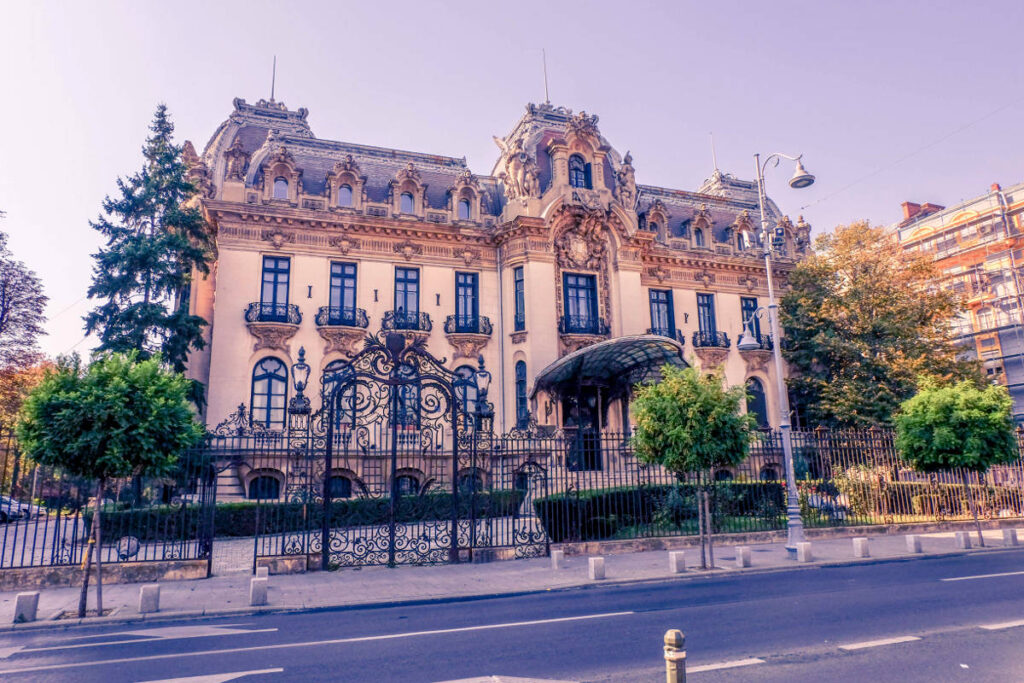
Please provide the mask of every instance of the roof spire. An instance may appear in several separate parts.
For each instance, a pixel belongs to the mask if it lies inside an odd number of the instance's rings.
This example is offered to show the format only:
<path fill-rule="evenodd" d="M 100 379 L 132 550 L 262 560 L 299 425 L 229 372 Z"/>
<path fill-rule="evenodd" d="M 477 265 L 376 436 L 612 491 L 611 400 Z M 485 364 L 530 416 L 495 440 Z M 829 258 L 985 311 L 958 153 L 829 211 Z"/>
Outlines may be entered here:
<path fill-rule="evenodd" d="M 544 79 L 545 99 L 545 104 L 550 104 L 549 92 L 548 87 L 548 78 L 546 64 L 546 49 L 542 48 L 542 53 L 543 75 Z"/>
<path fill-rule="evenodd" d="M 713 132 L 709 132 L 713 161 L 714 171 L 719 171 L 718 167 L 717 158 L 714 140 Z"/>
<path fill-rule="evenodd" d="M 273 58 L 272 77 L 272 84 L 271 88 L 270 101 L 274 103 L 274 99 L 276 80 L 276 54 Z"/>

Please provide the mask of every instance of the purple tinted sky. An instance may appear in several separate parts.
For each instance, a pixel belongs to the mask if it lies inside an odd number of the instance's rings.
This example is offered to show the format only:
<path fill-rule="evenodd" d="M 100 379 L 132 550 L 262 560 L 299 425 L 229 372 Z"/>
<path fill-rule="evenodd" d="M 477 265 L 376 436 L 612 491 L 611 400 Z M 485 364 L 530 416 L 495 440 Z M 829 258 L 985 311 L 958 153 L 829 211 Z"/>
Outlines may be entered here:
<path fill-rule="evenodd" d="M 277 98 L 292 108 L 308 107 L 313 130 L 321 137 L 465 157 L 475 172 L 489 173 L 497 152 L 490 135 L 507 133 L 528 101 L 542 101 L 541 48 L 547 48 L 552 103 L 599 114 L 601 131 L 621 153 L 632 149 L 639 182 L 694 190 L 712 170 L 708 133 L 714 131 L 720 168 L 750 179 L 753 152 L 801 152 L 819 183 L 799 193 L 784 187 L 789 168 L 769 173 L 769 192 L 787 214 L 803 214 L 820 231 L 864 217 L 878 224 L 896 221 L 903 199 L 948 204 L 984 192 L 993 180 L 1009 185 L 1023 178 L 1024 140 L 1016 130 L 1022 111 L 1020 56 L 1024 4 L 1017 2 L 451 2 L 176 2 L 9 3 L 0 28 L 0 56 L 5 64 L 0 111 L 0 205 L 13 250 L 43 277 L 51 300 L 45 350 L 52 354 L 91 347 L 81 328 L 97 235 L 87 226 L 118 177 L 137 170 L 147 125 L 158 100 L 169 104 L 180 140 L 192 139 L 200 150 L 238 96 L 254 101 L 269 94 L 271 55 L 278 55 Z"/>

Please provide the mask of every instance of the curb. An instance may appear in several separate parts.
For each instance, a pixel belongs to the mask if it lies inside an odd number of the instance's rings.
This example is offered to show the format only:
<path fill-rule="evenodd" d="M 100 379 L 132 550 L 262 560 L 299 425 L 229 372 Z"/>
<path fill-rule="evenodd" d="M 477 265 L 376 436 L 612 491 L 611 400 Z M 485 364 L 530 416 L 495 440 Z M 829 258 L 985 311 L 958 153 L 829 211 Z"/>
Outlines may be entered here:
<path fill-rule="evenodd" d="M 28 631 L 56 631 L 88 626 L 167 622 L 194 619 L 211 619 L 260 615 L 355 611 L 359 610 L 458 603 L 595 589 L 677 581 L 686 582 L 728 577 L 751 576 L 797 571 L 898 563 L 981 554 L 1024 550 L 1024 546 L 1013 547 L 999 546 L 923 554 L 910 554 L 888 557 L 852 558 L 848 560 L 828 560 L 797 564 L 739 569 L 728 567 L 720 567 L 713 570 L 689 570 L 685 573 L 660 577 L 609 579 L 555 587 L 506 592 L 485 593 L 333 605 L 306 606 L 302 605 L 250 607 L 213 610 L 202 610 L 58 620 L 56 616 L 66 610 L 58 610 L 50 619 L 22 624 L 9 624 L 0 626 L 0 634 Z M 120 608 L 115 608 L 115 616 Z"/>

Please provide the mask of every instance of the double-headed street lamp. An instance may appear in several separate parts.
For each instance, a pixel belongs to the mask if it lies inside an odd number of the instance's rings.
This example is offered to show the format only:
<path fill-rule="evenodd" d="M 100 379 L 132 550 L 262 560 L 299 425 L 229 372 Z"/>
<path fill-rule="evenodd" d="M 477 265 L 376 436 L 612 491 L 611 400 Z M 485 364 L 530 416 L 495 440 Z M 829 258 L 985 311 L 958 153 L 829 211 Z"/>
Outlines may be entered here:
<path fill-rule="evenodd" d="M 771 246 L 772 242 L 765 211 L 766 195 L 764 187 L 764 170 L 772 160 L 777 166 L 782 157 L 796 162 L 795 172 L 789 181 L 789 186 L 797 190 L 814 184 L 815 177 L 807 172 L 802 163 L 802 155 L 794 157 L 778 152 L 767 157 L 762 164 L 759 153 L 754 155 L 757 181 L 763 247 L 769 303 L 768 309 L 778 397 L 777 404 L 779 425 L 782 440 L 786 473 L 787 505 L 787 551 L 796 552 L 796 544 L 804 540 L 804 531 L 799 505 L 795 476 L 788 395 L 784 379 L 781 352 L 781 339 L 777 305 L 773 285 L 771 257 Z M 738 350 L 747 351 L 761 348 L 761 344 L 753 332 L 753 322 L 760 309 L 754 311 L 744 323 L 744 331 L 737 345 Z"/>

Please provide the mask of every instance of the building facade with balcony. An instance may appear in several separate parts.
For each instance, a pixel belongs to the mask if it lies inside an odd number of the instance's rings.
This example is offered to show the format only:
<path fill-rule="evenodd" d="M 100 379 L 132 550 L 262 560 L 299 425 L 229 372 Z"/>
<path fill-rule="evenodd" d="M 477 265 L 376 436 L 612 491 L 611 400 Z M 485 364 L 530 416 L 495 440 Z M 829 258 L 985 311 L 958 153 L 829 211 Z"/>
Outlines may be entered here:
<path fill-rule="evenodd" d="M 629 419 L 627 406 L 561 397 L 535 389 L 541 371 L 572 352 L 612 338 L 654 336 L 681 345 L 686 361 L 707 368 L 722 367 L 728 384 L 747 384 L 755 397 L 751 409 L 763 416 L 774 415 L 773 371 L 766 320 L 753 322 L 763 348 L 742 353 L 734 347 L 744 319 L 767 302 L 756 185 L 716 170 L 695 192 L 637 184 L 631 154 L 621 154 L 599 131 L 597 117 L 546 104 L 529 106 L 507 135 L 497 138 L 497 161 L 489 174 L 474 174 L 463 159 L 330 140 L 313 135 L 306 109 L 292 110 L 273 100 L 250 104 L 236 98 L 232 114 L 218 127 L 201 155 L 185 144 L 192 177 L 202 187 L 202 207 L 216 238 L 216 259 L 207 277 L 197 276 L 190 293 L 191 311 L 207 319 L 206 348 L 193 354 L 188 372 L 207 386 L 206 423 L 213 427 L 243 404 L 253 422 L 270 429 L 283 428 L 292 388 L 288 370 L 302 347 L 312 371 L 308 394 L 317 410 L 322 391 L 373 331 L 393 331 L 420 340 L 461 377 L 474 373 L 480 356 L 493 376 L 489 397 L 495 408 L 494 430 L 506 431 L 529 423 L 558 427 L 572 424 L 621 430 Z M 810 227 L 801 219 L 794 224 L 768 201 L 779 282 L 808 246 Z"/>
<path fill-rule="evenodd" d="M 988 192 L 948 208 L 937 204 L 903 202 L 904 219 L 894 227 L 903 249 L 932 256 L 940 273 L 940 285 L 961 294 L 966 304 L 956 323 L 956 333 L 966 357 L 979 359 L 991 381 L 1007 386 L 1014 401 L 1015 420 L 1024 423 L 1024 301 L 1024 269 L 1024 182 L 1005 189 L 994 183 Z"/>

